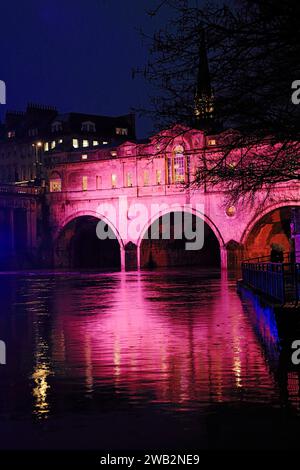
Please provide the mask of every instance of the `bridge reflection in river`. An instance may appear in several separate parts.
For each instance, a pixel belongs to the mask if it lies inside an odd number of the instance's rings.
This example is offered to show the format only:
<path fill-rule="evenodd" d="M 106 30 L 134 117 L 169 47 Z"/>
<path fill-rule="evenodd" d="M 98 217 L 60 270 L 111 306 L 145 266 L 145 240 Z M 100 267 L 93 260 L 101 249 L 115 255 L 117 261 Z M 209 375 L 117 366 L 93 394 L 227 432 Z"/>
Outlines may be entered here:
<path fill-rule="evenodd" d="M 278 377 L 277 332 L 269 316 L 258 313 L 259 330 L 253 320 L 256 307 L 249 298 L 242 301 L 236 292 L 235 282 L 215 271 L 187 270 L 101 274 L 51 273 L 1 276 L 2 314 L 0 320 L 1 333 L 8 349 L 8 363 L 5 369 L 1 369 L 0 416 L 8 422 L 2 446 L 25 447 L 132 448 L 171 445 L 175 447 L 227 447 L 252 446 L 277 445 L 282 424 L 278 409 L 288 403 L 293 411 L 293 420 L 297 418 L 299 403 L 297 388 L 298 374 L 290 374 L 283 395 Z M 272 346 L 270 355 L 263 343 L 263 335 Z M 249 442 L 249 431 L 252 427 L 255 431 Z M 293 445 L 284 439 L 280 445 Z"/>

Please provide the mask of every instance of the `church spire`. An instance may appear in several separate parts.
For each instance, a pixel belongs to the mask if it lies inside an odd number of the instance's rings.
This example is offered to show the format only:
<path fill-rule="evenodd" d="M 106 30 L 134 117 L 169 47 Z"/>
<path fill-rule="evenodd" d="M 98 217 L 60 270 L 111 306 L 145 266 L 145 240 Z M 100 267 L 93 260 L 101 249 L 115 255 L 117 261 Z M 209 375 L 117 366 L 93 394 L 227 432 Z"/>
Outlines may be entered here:
<path fill-rule="evenodd" d="M 211 84 L 208 61 L 206 47 L 205 36 L 205 32 L 202 27 L 200 31 L 199 52 L 199 60 L 197 80 L 195 95 L 195 115 L 196 121 L 198 125 L 203 125 L 213 118 L 214 112 L 214 98 L 212 89 Z"/>

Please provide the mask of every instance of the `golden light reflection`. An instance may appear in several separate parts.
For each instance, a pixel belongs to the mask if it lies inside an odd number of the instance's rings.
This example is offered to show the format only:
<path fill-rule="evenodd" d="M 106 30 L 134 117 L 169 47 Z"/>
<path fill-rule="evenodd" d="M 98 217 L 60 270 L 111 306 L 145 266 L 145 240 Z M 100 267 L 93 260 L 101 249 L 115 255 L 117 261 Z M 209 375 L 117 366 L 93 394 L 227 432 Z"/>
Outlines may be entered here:
<path fill-rule="evenodd" d="M 48 416 L 50 409 L 48 401 L 48 391 L 50 387 L 47 380 L 50 373 L 50 369 L 46 363 L 40 363 L 36 368 L 32 375 L 35 385 L 32 392 L 35 399 L 35 405 L 34 414 L 41 418 Z"/>
<path fill-rule="evenodd" d="M 241 373 L 241 369 L 242 369 L 241 365 L 241 361 L 239 357 L 235 355 L 234 360 L 233 371 L 234 371 L 236 387 L 238 388 L 242 388 L 243 387 Z"/>

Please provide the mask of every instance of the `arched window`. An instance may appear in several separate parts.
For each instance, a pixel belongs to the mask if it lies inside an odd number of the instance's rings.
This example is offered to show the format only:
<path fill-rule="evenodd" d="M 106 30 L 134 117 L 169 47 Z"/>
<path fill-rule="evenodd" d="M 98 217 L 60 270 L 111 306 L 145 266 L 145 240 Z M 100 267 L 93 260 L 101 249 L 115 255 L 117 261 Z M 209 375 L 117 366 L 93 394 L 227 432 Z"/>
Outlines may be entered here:
<path fill-rule="evenodd" d="M 53 172 L 50 177 L 50 192 L 61 192 L 62 190 L 62 180 L 60 174 L 56 172 Z"/>
<path fill-rule="evenodd" d="M 171 155 L 168 156 L 167 162 L 167 166 L 168 184 L 172 184 L 181 183 L 185 181 L 186 173 L 186 159 L 184 153 L 184 149 L 181 145 L 177 145 L 174 149 Z"/>

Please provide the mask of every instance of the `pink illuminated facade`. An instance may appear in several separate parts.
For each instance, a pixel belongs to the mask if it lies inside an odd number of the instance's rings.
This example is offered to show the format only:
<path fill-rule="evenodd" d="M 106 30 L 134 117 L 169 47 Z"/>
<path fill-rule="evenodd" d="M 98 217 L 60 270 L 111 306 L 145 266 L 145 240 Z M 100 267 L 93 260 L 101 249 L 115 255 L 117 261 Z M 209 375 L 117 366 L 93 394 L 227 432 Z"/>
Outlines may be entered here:
<path fill-rule="evenodd" d="M 194 188 L 188 184 L 193 182 L 196 169 L 203 152 L 217 152 L 218 137 L 205 137 L 204 132 L 176 126 L 172 131 L 164 132 L 151 138 L 146 143 L 126 142 L 116 147 L 107 146 L 86 152 L 58 153 L 52 156 L 48 162 L 49 190 L 47 196 L 50 209 L 50 222 L 54 244 L 54 259 L 57 266 L 68 266 L 61 258 L 76 231 L 75 222 L 83 217 L 87 217 L 105 221 L 116 236 L 120 251 L 120 267 L 125 268 L 131 265 L 138 268 L 144 265 L 143 254 L 150 250 L 156 255 L 156 248 L 143 247 L 145 235 L 151 224 L 168 212 L 190 212 L 205 222 L 207 238 L 214 238 L 213 250 L 219 250 L 220 264 L 222 268 L 233 267 L 244 257 L 269 255 L 272 243 L 281 244 L 285 251 L 290 251 L 290 236 L 285 230 L 282 224 L 283 218 L 288 218 L 290 209 L 300 205 L 300 182 L 292 182 L 275 186 L 273 192 L 266 199 L 263 191 L 257 195 L 256 206 L 246 208 L 239 204 L 234 207 L 227 203 L 227 197 L 222 188 L 210 189 L 206 187 Z M 124 233 L 124 226 L 135 218 L 136 212 L 130 210 L 133 206 L 148 214 L 136 225 L 135 235 Z M 115 208 L 115 217 L 109 218 L 104 209 L 107 204 Z M 120 201 L 126 201 L 126 207 L 120 210 Z M 165 256 L 161 254 L 156 258 L 163 260 Z M 169 264 L 166 258 L 160 265 Z M 298 244 L 298 235 L 293 235 Z"/>

